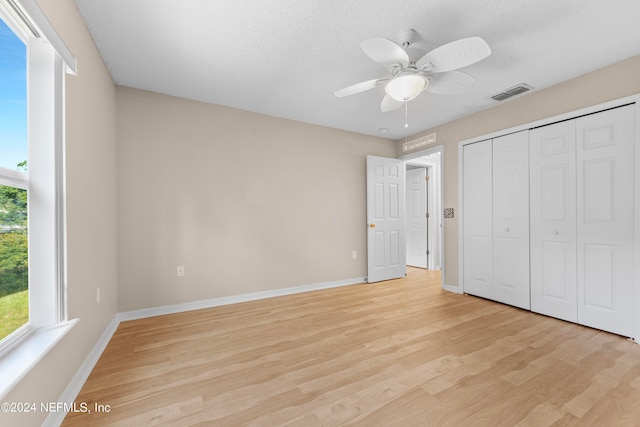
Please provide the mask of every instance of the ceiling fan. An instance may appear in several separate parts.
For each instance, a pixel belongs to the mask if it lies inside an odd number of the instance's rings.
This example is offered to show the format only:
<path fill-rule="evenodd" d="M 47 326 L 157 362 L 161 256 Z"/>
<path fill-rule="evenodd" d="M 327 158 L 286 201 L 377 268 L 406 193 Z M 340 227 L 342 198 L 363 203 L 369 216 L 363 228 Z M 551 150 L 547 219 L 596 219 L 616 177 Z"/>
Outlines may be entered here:
<path fill-rule="evenodd" d="M 419 44 L 420 36 L 415 30 L 411 29 L 401 33 L 401 45 L 387 38 L 374 38 L 360 42 L 362 50 L 373 60 L 388 69 L 391 76 L 366 81 L 348 86 L 335 92 L 336 97 L 352 95 L 372 89 L 384 84 L 386 94 L 381 103 L 382 112 L 394 110 L 400 107 L 406 102 L 413 99 L 423 91 L 444 95 L 461 93 L 474 82 L 474 78 L 467 74 L 456 70 L 470 65 L 486 58 L 491 54 L 491 49 L 481 37 L 469 37 L 445 44 L 427 53 Z"/>

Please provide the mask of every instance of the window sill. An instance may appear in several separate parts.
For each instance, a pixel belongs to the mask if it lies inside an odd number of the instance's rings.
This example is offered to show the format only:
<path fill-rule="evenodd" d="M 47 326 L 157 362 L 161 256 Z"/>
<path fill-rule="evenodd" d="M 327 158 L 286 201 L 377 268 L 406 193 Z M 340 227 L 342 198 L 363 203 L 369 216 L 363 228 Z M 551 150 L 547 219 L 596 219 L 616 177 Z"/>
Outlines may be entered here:
<path fill-rule="evenodd" d="M 6 396 L 9 392 L 43 357 L 78 323 L 79 319 L 73 319 L 50 327 L 40 328 L 33 331 L 18 343 L 0 359 L 0 371 L 2 374 L 0 377 L 0 400 Z"/>

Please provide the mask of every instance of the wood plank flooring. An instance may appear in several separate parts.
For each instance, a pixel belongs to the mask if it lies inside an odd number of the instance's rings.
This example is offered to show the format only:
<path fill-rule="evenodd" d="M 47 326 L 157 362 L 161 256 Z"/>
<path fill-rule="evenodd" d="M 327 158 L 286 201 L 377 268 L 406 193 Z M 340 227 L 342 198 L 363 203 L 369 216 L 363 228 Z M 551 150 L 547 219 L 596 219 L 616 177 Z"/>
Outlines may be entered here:
<path fill-rule="evenodd" d="M 373 284 L 363 284 L 121 323 L 77 399 L 78 403 L 109 405 L 110 412 L 69 413 L 63 426 L 339 426 L 583 426 L 640 426 L 640 346 L 624 338 L 470 296 L 457 295 L 440 289 L 440 273 L 410 268 L 408 278 Z"/>

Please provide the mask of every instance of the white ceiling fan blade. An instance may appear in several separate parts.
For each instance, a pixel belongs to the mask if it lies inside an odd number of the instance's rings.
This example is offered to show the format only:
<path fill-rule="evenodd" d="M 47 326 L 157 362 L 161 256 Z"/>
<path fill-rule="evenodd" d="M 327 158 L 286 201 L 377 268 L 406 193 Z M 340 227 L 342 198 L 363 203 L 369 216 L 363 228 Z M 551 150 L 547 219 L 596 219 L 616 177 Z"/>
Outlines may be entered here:
<path fill-rule="evenodd" d="M 481 38 L 476 36 L 459 40 L 445 44 L 433 50 L 425 55 L 415 64 L 419 70 L 426 66 L 426 70 L 436 73 L 441 73 L 465 67 L 477 62 L 487 57 L 491 54 L 491 50 L 487 43 Z"/>
<path fill-rule="evenodd" d="M 389 95 L 387 93 L 383 99 L 381 105 L 381 110 L 382 112 L 386 112 L 394 110 L 399 108 L 403 105 L 405 101 L 399 101 L 393 98 Z"/>
<path fill-rule="evenodd" d="M 406 51 L 396 43 L 391 40 L 384 38 L 372 38 L 374 39 L 365 40 L 360 43 L 362 49 L 368 56 L 376 62 L 388 68 L 392 67 L 395 64 L 400 64 L 405 68 L 409 63 L 410 59 Z"/>
<path fill-rule="evenodd" d="M 450 72 L 441 73 L 434 75 L 430 80 L 426 91 L 432 93 L 444 95 L 452 95 L 461 93 L 474 83 L 475 79 L 471 76 L 465 73 L 457 71 L 448 71 Z"/>
<path fill-rule="evenodd" d="M 375 79 L 366 81 L 351 85 L 341 89 L 335 92 L 335 96 L 342 97 L 355 94 L 366 91 L 372 89 L 376 87 L 380 84 L 387 81 L 389 79 Z"/>

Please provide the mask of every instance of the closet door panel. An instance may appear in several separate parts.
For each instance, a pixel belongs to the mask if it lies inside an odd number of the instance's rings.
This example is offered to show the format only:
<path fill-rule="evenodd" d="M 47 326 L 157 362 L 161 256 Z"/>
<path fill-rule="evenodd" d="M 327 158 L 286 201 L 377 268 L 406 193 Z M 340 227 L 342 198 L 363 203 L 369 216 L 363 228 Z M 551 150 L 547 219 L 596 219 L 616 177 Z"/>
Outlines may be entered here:
<path fill-rule="evenodd" d="M 543 314 L 574 322 L 577 322 L 576 228 L 576 160 L 575 121 L 567 121 L 535 129 L 530 132 L 530 212 L 531 310 Z"/>
<path fill-rule="evenodd" d="M 528 131 L 524 131 L 493 139 L 493 300 L 527 309 L 530 309 L 529 256 L 529 167 Z"/>
<path fill-rule="evenodd" d="M 463 207 L 464 211 L 463 228 L 463 241 L 464 247 L 463 258 L 463 284 L 464 292 L 487 298 L 492 298 L 492 234 L 492 149 L 491 140 L 487 140 L 465 146 L 463 150 Z"/>
<path fill-rule="evenodd" d="M 566 286 L 566 280 L 574 275 L 575 266 L 569 261 L 575 258 L 574 252 L 575 246 L 567 242 L 545 240 L 541 242 L 540 248 L 541 258 L 541 288 L 539 292 L 542 297 L 559 301 L 565 301 L 569 298 L 573 298 L 573 290 Z M 534 311 L 542 313 L 539 309 Z"/>
<path fill-rule="evenodd" d="M 634 149 L 635 141 L 634 118 L 634 106 L 626 106 L 583 117 L 577 120 L 577 231 L 578 323 L 627 336 L 633 335 L 633 320 L 634 296 L 633 292 L 634 208 Z"/>

